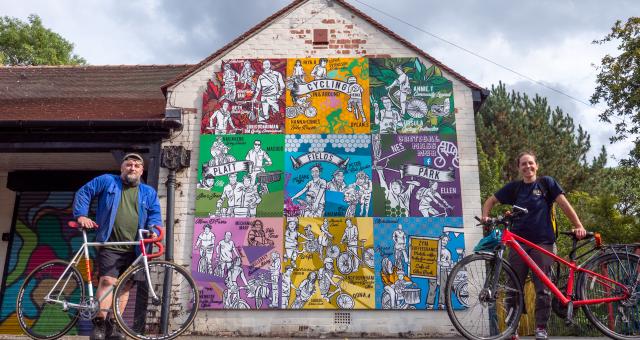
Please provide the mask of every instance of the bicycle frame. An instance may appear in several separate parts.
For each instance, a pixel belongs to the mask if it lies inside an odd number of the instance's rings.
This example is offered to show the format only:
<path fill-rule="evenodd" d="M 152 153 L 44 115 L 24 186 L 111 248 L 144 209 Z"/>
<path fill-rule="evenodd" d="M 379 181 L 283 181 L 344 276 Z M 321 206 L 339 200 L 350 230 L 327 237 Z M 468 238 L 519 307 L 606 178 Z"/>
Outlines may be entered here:
<path fill-rule="evenodd" d="M 164 232 L 163 228 L 155 227 L 161 233 L 158 237 L 151 239 L 144 239 L 144 234 L 151 231 L 138 229 L 138 241 L 110 242 L 88 242 L 86 231 L 84 228 L 80 228 L 83 238 L 83 243 L 61 275 L 45 297 L 45 302 L 62 304 L 65 311 L 69 308 L 86 309 L 95 301 L 93 291 L 92 275 L 91 270 L 89 252 L 89 247 L 100 247 L 116 245 L 139 245 L 141 253 L 129 267 L 133 267 L 142 262 L 145 269 L 145 278 L 149 289 L 154 299 L 159 299 L 152 287 L 148 265 L 148 260 L 162 255 L 165 249 L 160 242 L 164 236 Z M 89 299 L 89 304 L 77 304 L 52 298 L 51 296 L 72 266 L 77 266 L 80 262 L 84 257 L 87 273 L 87 283 Z M 145 245 L 152 243 L 159 247 L 159 251 L 151 254 L 147 254 Z M 102 301 L 111 293 L 115 286 L 114 284 L 103 296 L 98 298 L 98 302 Z M 77 224 L 73 221 L 68 224 L 73 228 L 77 228 Z M 66 287 L 69 277 L 59 292 L 62 293 Z"/>
<path fill-rule="evenodd" d="M 514 250 L 532 271 L 557 298 L 564 305 L 571 303 L 575 306 L 579 306 L 591 304 L 609 303 L 623 300 L 629 297 L 630 293 L 626 287 L 620 283 L 605 276 L 585 269 L 577 265 L 575 261 L 570 262 L 561 257 L 513 233 L 506 228 L 504 228 L 501 242 L 503 246 L 509 247 Z M 600 284 L 609 284 L 609 288 L 613 289 L 615 285 L 620 288 L 622 292 L 622 296 L 617 297 L 581 300 L 573 300 L 574 281 L 576 272 L 583 272 L 591 275 L 597 279 Z M 519 242 L 533 248 L 547 256 L 569 267 L 569 274 L 566 294 L 563 294 L 560 290 L 523 249 Z M 496 270 L 500 270 L 501 264 L 496 266 Z M 500 252 L 504 251 L 501 248 Z"/>

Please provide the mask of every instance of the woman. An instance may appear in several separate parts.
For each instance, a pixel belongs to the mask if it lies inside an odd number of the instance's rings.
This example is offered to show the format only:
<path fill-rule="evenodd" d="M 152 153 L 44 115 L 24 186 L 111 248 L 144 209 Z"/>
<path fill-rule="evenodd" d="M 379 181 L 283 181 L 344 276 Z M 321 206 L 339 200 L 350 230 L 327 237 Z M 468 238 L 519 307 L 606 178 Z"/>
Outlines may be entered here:
<path fill-rule="evenodd" d="M 527 151 L 519 154 L 516 160 L 521 180 L 510 182 L 485 201 L 482 210 L 482 219 L 485 223 L 489 218 L 489 214 L 492 208 L 496 203 L 515 205 L 528 209 L 528 213 L 514 220 L 511 231 L 515 234 L 534 243 L 551 252 L 555 250 L 555 236 L 551 219 L 552 203 L 557 203 L 573 225 L 575 235 L 579 238 L 584 238 L 586 232 L 573 208 L 566 198 L 563 190 L 553 177 L 545 176 L 538 179 L 537 174 L 538 167 L 535 154 Z M 548 339 L 546 328 L 551 308 L 551 294 L 537 277 L 533 274 L 533 280 L 536 292 L 536 307 L 535 312 L 536 324 L 535 339 Z M 553 259 L 527 246 L 521 245 L 524 249 L 545 274 L 549 275 Z M 509 252 L 508 261 L 518 276 L 520 282 L 523 286 L 529 269 L 520 257 L 514 252 Z M 518 339 L 517 333 L 513 338 Z"/>

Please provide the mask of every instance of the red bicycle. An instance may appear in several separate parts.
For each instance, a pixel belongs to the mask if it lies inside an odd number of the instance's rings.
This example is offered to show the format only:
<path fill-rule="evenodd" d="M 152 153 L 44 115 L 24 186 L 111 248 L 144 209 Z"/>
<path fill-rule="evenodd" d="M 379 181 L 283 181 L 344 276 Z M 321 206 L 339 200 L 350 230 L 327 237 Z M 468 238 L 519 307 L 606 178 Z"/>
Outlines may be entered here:
<path fill-rule="evenodd" d="M 505 339 L 511 336 L 517 329 L 524 305 L 524 296 L 523 289 L 515 273 L 503 256 L 505 248 L 509 247 L 519 255 L 531 270 L 546 286 L 561 304 L 567 307 L 567 323 L 572 322 L 574 307 L 581 307 L 590 322 L 605 335 L 615 339 L 640 339 L 640 256 L 627 252 L 618 251 L 613 247 L 600 253 L 581 264 L 576 264 L 573 251 L 568 261 L 514 234 L 509 230 L 514 218 L 529 212 L 525 209 L 514 205 L 512 212 L 492 219 L 482 224 L 486 231 L 500 235 L 499 240 L 493 249 L 478 252 L 462 259 L 451 271 L 446 287 L 446 304 L 449 317 L 456 329 L 467 339 Z M 566 287 L 564 292 L 535 264 L 519 243 L 529 246 L 552 258 L 564 266 L 568 267 L 568 278 Z M 457 294 L 453 279 L 459 274 L 467 277 L 465 296 L 468 302 L 464 309 L 455 309 L 451 299 Z M 588 233 L 588 237 L 593 239 L 599 246 L 599 234 Z"/>

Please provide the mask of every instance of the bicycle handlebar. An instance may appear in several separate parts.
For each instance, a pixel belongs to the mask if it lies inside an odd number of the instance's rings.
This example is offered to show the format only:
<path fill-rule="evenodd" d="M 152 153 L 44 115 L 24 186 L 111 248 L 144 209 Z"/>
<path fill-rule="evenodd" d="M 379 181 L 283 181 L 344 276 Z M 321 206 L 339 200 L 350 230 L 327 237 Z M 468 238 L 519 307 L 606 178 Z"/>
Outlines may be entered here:
<path fill-rule="evenodd" d="M 152 229 L 158 230 L 157 236 L 153 238 L 146 239 L 142 239 L 142 246 L 146 244 L 153 244 L 158 247 L 158 251 L 154 253 L 146 254 L 149 259 L 156 258 L 164 254 L 165 249 L 163 244 L 160 242 L 163 240 L 165 232 L 164 228 L 159 226 L 152 226 Z M 75 229 L 87 230 L 98 229 L 96 228 L 85 228 L 80 225 L 77 221 L 68 221 L 68 226 Z M 149 233 L 153 231 L 147 230 L 142 230 L 142 233 Z"/>

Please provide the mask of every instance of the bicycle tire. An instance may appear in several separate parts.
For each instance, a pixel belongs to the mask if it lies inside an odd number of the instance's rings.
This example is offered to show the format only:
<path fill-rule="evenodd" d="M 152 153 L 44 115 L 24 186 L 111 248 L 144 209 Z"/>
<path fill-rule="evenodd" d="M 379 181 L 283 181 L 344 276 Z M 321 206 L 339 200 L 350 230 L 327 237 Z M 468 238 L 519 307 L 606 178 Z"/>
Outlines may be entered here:
<path fill-rule="evenodd" d="M 119 279 L 114 291 L 114 302 L 112 307 L 116 322 L 127 335 L 136 339 L 155 340 L 166 340 L 175 338 L 182 334 L 192 324 L 199 307 L 199 294 L 194 280 L 186 269 L 171 262 L 165 261 L 153 261 L 148 263 L 151 283 L 158 300 L 154 300 L 149 291 L 146 279 L 144 265 L 138 265 L 127 270 Z M 164 287 L 170 287 L 169 315 L 167 329 L 167 333 L 161 330 L 161 311 L 163 299 Z M 120 306 L 121 302 L 125 306 L 121 312 Z M 129 295 L 122 295 L 128 291 Z M 131 293 L 136 293 L 132 298 Z"/>
<path fill-rule="evenodd" d="M 498 290 L 495 294 L 495 301 L 487 299 L 484 285 L 486 280 L 490 280 L 493 275 L 493 269 L 497 259 L 495 254 L 474 254 L 464 258 L 453 267 L 446 284 L 445 289 L 446 308 L 450 319 L 456 329 L 467 339 L 486 340 L 496 340 L 509 338 L 516 330 L 523 308 L 524 302 L 522 289 L 516 275 L 507 262 L 503 261 L 501 271 L 499 275 Z M 458 273 L 466 271 L 467 283 L 468 308 L 455 310 L 452 298 L 456 293 L 454 290 L 456 282 L 454 280 Z M 480 329 L 470 329 L 477 325 Z M 465 322 L 470 322 L 468 326 Z"/>
<path fill-rule="evenodd" d="M 374 268 L 375 266 L 375 253 L 373 248 L 365 248 L 363 254 L 363 258 L 366 265 L 370 268 Z"/>
<path fill-rule="evenodd" d="M 586 305 L 582 307 L 586 316 L 595 327 L 604 334 L 614 339 L 624 340 L 633 339 L 640 339 L 640 256 L 628 253 L 606 253 L 591 260 L 584 267 L 589 270 L 601 274 L 625 285 L 631 292 L 631 297 L 625 300 L 609 303 Z M 593 299 L 613 297 L 616 290 L 609 288 L 590 274 L 582 272 L 579 279 L 577 289 L 580 299 Z"/>
<path fill-rule="evenodd" d="M 68 333 L 76 324 L 80 316 L 80 311 L 76 308 L 69 308 L 66 312 L 61 304 L 44 302 L 45 297 L 52 289 L 60 277 L 60 283 L 64 288 L 56 293 L 64 294 L 64 298 L 58 295 L 58 299 L 77 304 L 82 303 L 85 299 L 85 284 L 81 274 L 78 269 L 72 266 L 63 278 L 62 274 L 70 263 L 60 260 L 52 260 L 39 265 L 25 279 L 19 291 L 16 303 L 16 307 L 18 322 L 21 328 L 26 334 L 35 339 L 56 339 Z"/>

